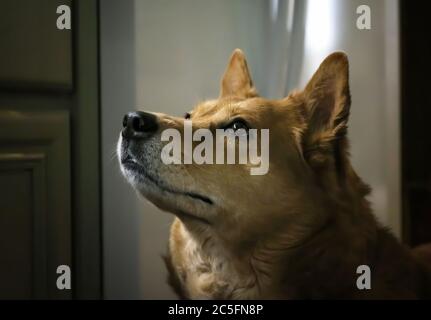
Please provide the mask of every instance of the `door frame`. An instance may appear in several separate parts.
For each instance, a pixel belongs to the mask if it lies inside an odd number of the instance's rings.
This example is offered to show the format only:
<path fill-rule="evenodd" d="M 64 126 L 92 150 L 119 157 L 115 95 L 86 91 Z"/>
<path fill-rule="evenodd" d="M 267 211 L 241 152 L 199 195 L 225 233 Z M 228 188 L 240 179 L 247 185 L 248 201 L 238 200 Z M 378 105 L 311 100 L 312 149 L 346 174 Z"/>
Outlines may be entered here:
<path fill-rule="evenodd" d="M 99 0 L 81 0 L 73 2 L 72 13 L 74 93 L 73 104 L 71 112 L 72 162 L 72 222 L 73 256 L 73 297 L 79 299 L 103 299 L 102 239 L 101 177 L 101 150 L 100 120 L 99 49 Z"/>

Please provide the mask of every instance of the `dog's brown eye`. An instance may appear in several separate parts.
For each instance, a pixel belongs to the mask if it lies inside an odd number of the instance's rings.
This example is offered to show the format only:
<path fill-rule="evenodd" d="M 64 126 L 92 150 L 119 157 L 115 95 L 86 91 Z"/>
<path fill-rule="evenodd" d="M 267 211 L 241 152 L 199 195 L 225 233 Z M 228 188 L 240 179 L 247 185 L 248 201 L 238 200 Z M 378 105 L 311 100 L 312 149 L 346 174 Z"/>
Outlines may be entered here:
<path fill-rule="evenodd" d="M 236 121 L 238 122 L 234 122 L 231 126 L 231 128 L 235 131 L 239 130 L 240 129 L 248 130 L 248 127 L 247 126 L 244 122 L 240 121 Z"/>
<path fill-rule="evenodd" d="M 191 118 L 191 114 L 188 112 L 187 111 L 184 115 L 185 120 L 186 119 L 190 119 Z"/>
<path fill-rule="evenodd" d="M 241 119 L 238 119 L 233 121 L 224 128 L 226 130 L 230 129 L 234 131 L 237 135 L 238 133 L 242 135 L 244 134 L 247 135 L 248 133 L 249 128 L 245 121 Z"/>

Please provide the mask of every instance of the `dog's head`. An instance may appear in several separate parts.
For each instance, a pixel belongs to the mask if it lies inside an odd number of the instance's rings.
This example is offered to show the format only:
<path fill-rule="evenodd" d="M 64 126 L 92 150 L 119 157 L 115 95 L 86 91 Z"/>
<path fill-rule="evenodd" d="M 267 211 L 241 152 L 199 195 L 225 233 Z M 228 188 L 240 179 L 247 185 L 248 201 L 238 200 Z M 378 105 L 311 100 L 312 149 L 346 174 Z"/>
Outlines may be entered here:
<path fill-rule="evenodd" d="M 244 55 L 240 49 L 233 52 L 221 83 L 220 97 L 201 103 L 181 118 L 158 113 L 132 112 L 125 116 L 118 144 L 118 155 L 123 174 L 136 190 L 160 208 L 176 214 L 190 230 L 209 232 L 229 242 L 246 243 L 287 224 L 293 223 L 310 226 L 324 220 L 324 216 L 316 216 L 319 206 L 326 205 L 323 200 L 329 192 L 334 196 L 352 185 L 345 182 L 350 178 L 356 178 L 347 158 L 346 125 L 350 104 L 348 80 L 348 61 L 345 53 L 334 53 L 325 59 L 304 90 L 295 92 L 280 100 L 270 100 L 260 97 L 253 85 Z M 183 138 L 185 120 L 191 120 L 193 133 L 203 128 L 215 133 L 216 129 L 232 129 L 233 134 L 241 129 L 242 134 L 250 129 L 269 129 L 269 162 L 266 174 L 250 175 L 251 163 L 215 164 L 164 164 L 161 156 L 167 143 L 161 138 L 166 129 L 177 129 Z M 181 155 L 185 155 L 185 142 L 181 139 L 179 148 Z M 200 141 L 193 141 L 194 149 Z"/>

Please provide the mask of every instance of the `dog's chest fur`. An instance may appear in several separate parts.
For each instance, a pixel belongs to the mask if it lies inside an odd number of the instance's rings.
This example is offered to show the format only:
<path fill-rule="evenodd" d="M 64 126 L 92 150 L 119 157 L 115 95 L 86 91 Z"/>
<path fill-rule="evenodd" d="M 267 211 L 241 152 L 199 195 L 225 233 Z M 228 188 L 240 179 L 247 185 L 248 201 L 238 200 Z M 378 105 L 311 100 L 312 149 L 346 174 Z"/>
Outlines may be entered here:
<path fill-rule="evenodd" d="M 176 287 L 179 294 L 184 297 L 192 299 L 256 299 L 260 297 L 259 288 L 253 273 L 246 270 L 240 272 L 233 266 L 232 259 L 225 256 L 223 252 L 209 242 L 205 242 L 205 250 L 203 250 L 202 245 L 193 239 L 184 227 L 179 221 L 175 221 L 172 227 L 170 243 L 170 265 L 171 276 L 176 278 L 171 280 L 171 284 Z"/>
<path fill-rule="evenodd" d="M 355 299 L 390 298 L 404 299 L 430 297 L 431 271 L 413 258 L 407 249 L 399 245 L 395 238 L 382 229 L 378 229 L 377 233 L 366 246 L 353 243 L 360 236 L 354 235 L 348 240 L 341 240 L 333 236 L 341 233 L 328 228 L 329 241 L 324 240 L 326 235 L 322 234 L 296 256 L 286 269 L 267 269 L 268 265 L 256 262 L 254 254 L 252 259 L 241 260 L 237 257 L 227 256 L 223 249 L 208 241 L 196 241 L 177 218 L 171 228 L 169 259 L 165 259 L 170 273 L 170 283 L 181 298 L 196 299 L 272 299 L 305 298 L 348 298 Z M 357 278 L 355 271 L 358 265 L 367 264 L 373 271 L 373 290 L 358 290 L 355 286 Z M 368 251 L 373 251 L 373 259 L 366 259 Z M 318 250 L 319 244 L 327 242 L 326 246 Z M 314 252 L 314 256 L 307 253 Z"/>

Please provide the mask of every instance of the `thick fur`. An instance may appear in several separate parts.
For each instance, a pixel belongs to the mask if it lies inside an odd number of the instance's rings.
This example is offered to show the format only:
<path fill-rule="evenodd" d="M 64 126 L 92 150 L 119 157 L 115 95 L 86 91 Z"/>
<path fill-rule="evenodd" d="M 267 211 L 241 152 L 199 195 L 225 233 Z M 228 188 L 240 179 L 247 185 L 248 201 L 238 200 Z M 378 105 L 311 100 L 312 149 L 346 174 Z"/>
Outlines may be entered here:
<path fill-rule="evenodd" d="M 324 60 L 304 90 L 295 92 L 280 100 L 269 100 L 259 97 L 251 79 L 244 55 L 238 48 L 233 53 L 222 80 L 219 99 L 202 102 L 190 113 L 194 128 L 216 128 L 239 115 L 254 129 L 270 128 L 270 165 L 268 174 L 260 176 L 249 175 L 249 165 L 163 165 L 160 160 L 160 132 L 168 127 L 182 130 L 183 119 L 156 113 L 159 131 L 145 140 L 127 140 L 119 137 L 119 158 L 127 152 L 141 168 L 131 169 L 122 164 L 123 173 L 138 192 L 160 208 L 177 215 L 170 232 L 169 253 L 165 260 L 170 272 L 170 282 L 182 298 L 205 299 L 402 299 L 430 298 L 431 279 L 429 266 L 425 261 L 423 251 L 413 254 L 375 220 L 366 197 L 370 189 L 357 175 L 351 165 L 348 152 L 347 125 L 350 107 L 348 60 L 344 53 L 334 53 Z M 359 276 L 356 272 L 359 265 L 368 265 L 371 270 L 371 290 L 359 290 L 356 283 Z M 191 192 L 208 197 L 212 202 L 205 202 L 189 196 Z"/>

